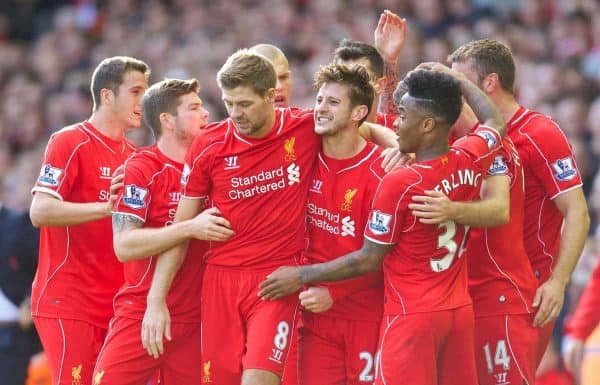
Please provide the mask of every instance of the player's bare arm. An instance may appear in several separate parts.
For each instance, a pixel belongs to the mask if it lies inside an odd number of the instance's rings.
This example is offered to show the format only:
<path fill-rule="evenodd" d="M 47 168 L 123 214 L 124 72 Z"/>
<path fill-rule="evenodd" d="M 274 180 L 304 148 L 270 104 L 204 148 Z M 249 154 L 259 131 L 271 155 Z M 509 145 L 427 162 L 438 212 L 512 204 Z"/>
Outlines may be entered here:
<path fill-rule="evenodd" d="M 113 213 L 113 241 L 115 252 L 120 261 L 124 262 L 129 260 L 142 259 L 162 253 L 180 243 L 191 238 L 202 240 L 219 241 L 225 241 L 234 235 L 228 220 L 220 216 L 220 211 L 216 208 L 209 208 L 190 219 L 175 223 L 169 226 L 156 228 L 142 228 L 143 221 L 132 215 Z"/>
<path fill-rule="evenodd" d="M 438 224 L 450 220 L 465 225 L 476 227 L 491 227 L 504 225 L 509 222 L 510 206 L 510 179 L 506 176 L 488 176 L 483 180 L 481 191 L 481 200 L 468 202 L 461 202 L 451 201 L 444 193 L 433 190 L 425 191 L 425 195 L 413 196 L 413 203 L 407 205 L 412 212 L 424 224 Z"/>
<path fill-rule="evenodd" d="M 188 247 L 188 241 L 184 241 L 163 253 L 158 257 L 150 289 L 148 293 L 146 311 L 142 323 L 142 343 L 148 354 L 156 358 L 164 352 L 163 341 L 163 335 L 167 340 L 171 340 L 170 323 L 170 316 L 166 303 L 166 299 L 173 280 L 183 261 Z M 204 200 L 197 200 L 181 198 L 174 220 L 175 223 L 190 219 L 197 215 L 204 207 Z"/>
<path fill-rule="evenodd" d="M 543 326 L 557 318 L 563 305 L 565 288 L 578 261 L 584 246 L 590 226 L 590 219 L 587 205 L 582 188 L 580 187 L 559 195 L 553 201 L 564 217 L 563 228 L 556 265 L 549 280 L 545 282 L 537 289 L 533 306 L 539 308 L 534 321 L 534 326 Z"/>
<path fill-rule="evenodd" d="M 384 61 L 384 66 L 386 82 L 381 98 L 380 111 L 384 113 L 395 114 L 397 110 L 393 100 L 393 94 L 398 83 L 399 79 L 399 75 L 397 61 L 405 41 L 407 29 L 406 26 L 406 20 L 400 17 L 389 10 L 385 10 L 381 15 L 378 24 L 374 33 L 374 44 Z"/>
<path fill-rule="evenodd" d="M 393 245 L 384 245 L 365 240 L 361 249 L 325 263 L 316 264 L 299 267 L 282 267 L 267 276 L 265 280 L 259 286 L 260 290 L 259 295 L 262 299 L 271 300 L 277 299 L 298 291 L 302 285 L 310 283 L 337 281 L 362 275 L 376 271 L 380 268 L 384 257 Z"/>
<path fill-rule="evenodd" d="M 35 227 L 67 226 L 80 224 L 110 216 L 114 203 L 114 199 L 104 202 L 77 203 L 64 201 L 59 199 L 53 195 L 38 191 L 33 197 L 30 209 L 30 216 L 32 223 Z"/>
<path fill-rule="evenodd" d="M 388 128 L 375 123 L 364 121 L 359 128 L 359 134 L 364 138 L 371 141 L 381 147 L 388 148 L 397 148 L 398 146 L 397 140 L 396 136 L 394 132 Z"/>

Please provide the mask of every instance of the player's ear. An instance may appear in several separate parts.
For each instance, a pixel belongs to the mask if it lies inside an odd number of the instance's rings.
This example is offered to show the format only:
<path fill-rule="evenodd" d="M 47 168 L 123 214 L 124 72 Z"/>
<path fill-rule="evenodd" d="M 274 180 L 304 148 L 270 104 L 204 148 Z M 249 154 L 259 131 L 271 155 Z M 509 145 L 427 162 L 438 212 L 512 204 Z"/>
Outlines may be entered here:
<path fill-rule="evenodd" d="M 497 73 L 490 73 L 483 79 L 482 83 L 482 87 L 483 91 L 487 93 L 491 93 L 501 88 L 501 86 L 499 76 Z"/>
<path fill-rule="evenodd" d="M 276 90 L 275 88 L 271 88 L 269 89 L 268 89 L 265 96 L 266 96 L 266 100 L 270 103 L 274 103 L 275 102 L 276 94 Z"/>
<path fill-rule="evenodd" d="M 434 117 L 428 117 L 424 118 L 421 124 L 422 129 L 424 134 L 429 133 L 433 131 L 436 125 L 436 122 Z"/>
<path fill-rule="evenodd" d="M 170 114 L 166 112 L 164 112 L 159 115 L 159 119 L 161 126 L 161 132 L 170 131 L 175 129 L 175 121 L 174 117 Z"/>
<path fill-rule="evenodd" d="M 351 119 L 358 122 L 365 118 L 368 114 L 368 107 L 365 105 L 359 105 L 354 107 L 351 113 Z"/>
<path fill-rule="evenodd" d="M 107 88 L 102 88 L 100 91 L 100 105 L 105 105 L 109 106 L 113 104 L 114 100 L 114 92 L 111 90 Z"/>

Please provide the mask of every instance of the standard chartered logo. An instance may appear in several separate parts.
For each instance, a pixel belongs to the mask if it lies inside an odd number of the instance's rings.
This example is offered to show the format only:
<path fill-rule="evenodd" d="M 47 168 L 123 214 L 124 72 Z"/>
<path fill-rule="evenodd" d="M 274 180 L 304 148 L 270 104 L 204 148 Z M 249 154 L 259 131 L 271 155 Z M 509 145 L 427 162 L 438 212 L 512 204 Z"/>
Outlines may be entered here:
<path fill-rule="evenodd" d="M 344 236 L 348 236 L 355 237 L 355 222 L 351 217 L 347 216 L 343 218 L 342 219 L 342 230 L 341 235 Z"/>
<path fill-rule="evenodd" d="M 288 179 L 288 185 L 292 185 L 295 183 L 299 183 L 300 181 L 300 167 L 294 163 L 292 163 L 287 167 Z"/>

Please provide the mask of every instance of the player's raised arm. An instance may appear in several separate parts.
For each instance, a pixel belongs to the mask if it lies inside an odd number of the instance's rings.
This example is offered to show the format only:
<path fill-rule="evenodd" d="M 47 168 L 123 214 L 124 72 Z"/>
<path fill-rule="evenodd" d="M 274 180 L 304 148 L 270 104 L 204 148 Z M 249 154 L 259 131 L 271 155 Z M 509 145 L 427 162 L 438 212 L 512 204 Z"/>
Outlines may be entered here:
<path fill-rule="evenodd" d="M 384 60 L 384 69 L 386 82 L 382 93 L 379 107 L 381 112 L 389 114 L 394 114 L 397 112 L 396 107 L 393 101 L 393 95 L 399 80 L 398 65 L 397 61 L 405 41 L 407 32 L 406 19 L 401 18 L 397 15 L 389 10 L 385 10 L 380 16 L 378 24 L 374 33 L 374 45 Z"/>

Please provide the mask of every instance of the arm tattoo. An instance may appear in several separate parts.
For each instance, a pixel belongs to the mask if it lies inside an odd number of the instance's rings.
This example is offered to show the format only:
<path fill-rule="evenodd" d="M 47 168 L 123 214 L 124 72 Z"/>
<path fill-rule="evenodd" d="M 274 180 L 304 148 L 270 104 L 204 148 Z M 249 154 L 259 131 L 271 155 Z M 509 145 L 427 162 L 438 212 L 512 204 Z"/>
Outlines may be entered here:
<path fill-rule="evenodd" d="M 114 233 L 123 231 L 124 229 L 140 228 L 143 226 L 144 222 L 138 218 L 131 215 L 127 215 L 116 213 L 112 213 L 112 227 Z"/>
<path fill-rule="evenodd" d="M 363 275 L 377 270 L 380 268 L 383 258 L 392 247 L 391 245 L 380 245 L 368 242 L 362 249 L 325 263 L 310 265 L 301 267 L 300 272 L 303 283 L 325 282 L 337 281 Z"/>
<path fill-rule="evenodd" d="M 394 62 L 384 62 L 385 75 L 387 79 L 387 83 L 381 96 L 380 106 L 379 109 L 382 113 L 389 114 L 397 114 L 397 109 L 395 104 L 393 100 L 393 94 L 399 81 L 398 65 Z"/>

